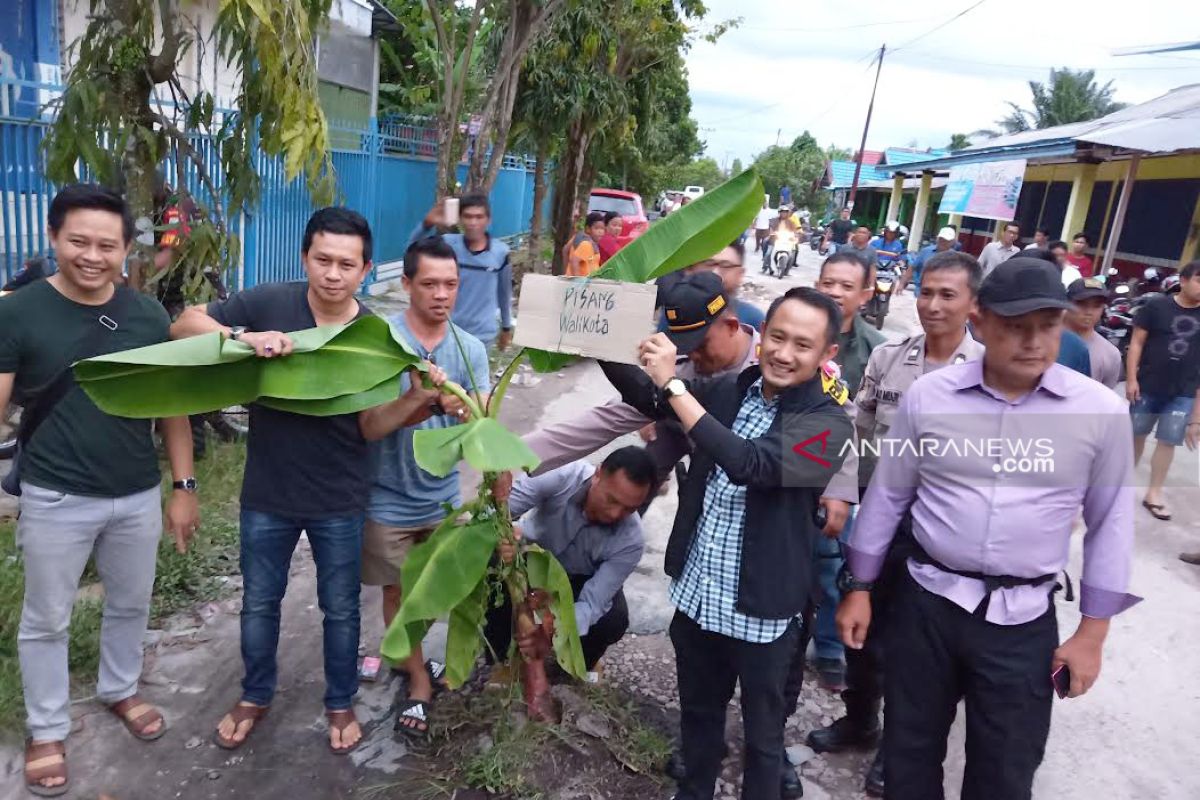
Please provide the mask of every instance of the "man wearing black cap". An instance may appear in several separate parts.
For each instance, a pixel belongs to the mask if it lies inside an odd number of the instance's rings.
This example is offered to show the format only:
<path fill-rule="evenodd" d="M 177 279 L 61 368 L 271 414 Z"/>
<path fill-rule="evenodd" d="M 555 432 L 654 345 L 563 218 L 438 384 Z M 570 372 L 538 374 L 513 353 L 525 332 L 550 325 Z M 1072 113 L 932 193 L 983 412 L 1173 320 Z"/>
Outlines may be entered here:
<path fill-rule="evenodd" d="M 845 645 L 861 649 L 871 620 L 871 592 L 905 512 L 911 512 L 911 535 L 895 545 L 909 548 L 906 569 L 894 591 L 884 636 L 886 653 L 884 749 L 887 798 L 894 800 L 942 799 L 947 738 L 960 700 L 966 700 L 966 763 L 961 797 L 965 800 L 1028 800 L 1049 732 L 1053 690 L 1074 698 L 1087 692 L 1099 675 L 1109 619 L 1140 600 L 1127 592 L 1133 549 L 1132 431 L 1124 402 L 1103 386 L 1055 362 L 1065 309 L 1071 308 L 1057 268 L 1043 261 L 1019 256 L 998 265 L 981 287 L 974 324 L 986 348 L 982 359 L 944 367 L 917 380 L 902 397 L 889 432 L 892 448 L 883 452 L 862 505 L 848 556 L 847 595 L 837 613 Z M 1081 621 L 1075 633 L 1060 646 L 1052 596 L 1069 554 L 1071 531 L 1081 509 L 1086 527 L 1080 589 Z"/>
<path fill-rule="evenodd" d="M 626 402 L 649 416 L 677 419 L 696 446 L 691 467 L 680 491 L 680 504 L 665 555 L 665 570 L 673 578 L 670 595 L 678 610 L 670 626 L 679 682 L 685 775 L 680 784 L 679 800 L 711 800 L 725 751 L 725 716 L 736 685 L 740 684 L 746 746 L 742 799 L 779 800 L 785 714 L 784 678 L 801 634 L 799 618 L 810 605 L 818 498 L 840 467 L 852 422 L 840 405 L 843 391 L 827 387 L 819 367 L 836 354 L 841 312 L 833 301 L 811 288 L 797 287 L 775 301 L 766 316 L 760 366 L 707 381 L 682 381 L 676 374 L 677 347 L 661 332 L 641 344 L 642 369 L 601 362 L 600 366 Z"/>
<path fill-rule="evenodd" d="M 1074 306 L 1064 316 L 1065 327 L 1083 340 L 1088 350 L 1090 361 L 1090 376 L 1111 389 L 1116 387 L 1121 378 L 1121 353 L 1113 344 L 1096 332 L 1096 326 L 1100 321 L 1108 304 L 1109 294 L 1103 282 L 1096 278 L 1081 278 L 1072 282 L 1067 289 L 1068 298 Z"/>
<path fill-rule="evenodd" d="M 729 373 L 736 374 L 757 363 L 760 335 L 756 329 L 739 321 L 729 292 L 716 272 L 701 272 L 684 276 L 662 292 L 667 333 L 682 357 L 676 373 L 683 379 L 710 378 Z M 537 475 L 587 456 L 619 437 L 651 425 L 655 426 L 653 439 L 647 448 L 656 464 L 660 483 L 679 460 L 691 450 L 686 436 L 675 422 L 665 421 L 657 423 L 618 399 L 589 409 L 566 421 L 543 427 L 525 436 L 524 440 L 542 461 L 533 473 Z"/>

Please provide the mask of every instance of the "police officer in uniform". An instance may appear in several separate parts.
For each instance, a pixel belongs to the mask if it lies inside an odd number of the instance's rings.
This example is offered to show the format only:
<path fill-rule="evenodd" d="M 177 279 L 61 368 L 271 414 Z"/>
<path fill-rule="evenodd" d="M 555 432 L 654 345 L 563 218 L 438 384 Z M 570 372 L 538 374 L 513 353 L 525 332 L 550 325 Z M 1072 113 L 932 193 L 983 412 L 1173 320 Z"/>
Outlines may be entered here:
<path fill-rule="evenodd" d="M 903 393 L 924 374 L 944 366 L 981 358 L 984 347 L 969 335 L 966 325 L 983 275 L 976 259 L 966 253 L 946 251 L 929 258 L 925 265 L 916 306 L 923 331 L 900 342 L 885 343 L 872 352 L 854 401 L 859 439 L 865 442 L 885 438 Z M 896 569 L 903 569 L 904 558 L 896 550 L 872 590 L 872 602 L 876 617 L 863 650 L 846 649 L 846 689 L 842 694 L 847 714 L 827 727 L 810 732 L 807 743 L 815 752 L 838 752 L 851 748 L 873 746 L 881 737 L 879 714 L 883 693 L 882 619 Z M 883 755 L 880 747 L 866 778 L 866 792 L 879 797 L 883 794 Z M 868 480 L 876 461 L 869 452 L 861 461 Z"/>

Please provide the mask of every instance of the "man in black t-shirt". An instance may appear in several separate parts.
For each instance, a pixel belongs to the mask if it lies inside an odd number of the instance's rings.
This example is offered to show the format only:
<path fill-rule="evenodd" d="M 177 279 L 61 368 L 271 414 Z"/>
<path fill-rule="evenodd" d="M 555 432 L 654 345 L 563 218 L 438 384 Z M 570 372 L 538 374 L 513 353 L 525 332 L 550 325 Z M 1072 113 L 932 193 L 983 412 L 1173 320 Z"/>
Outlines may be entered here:
<path fill-rule="evenodd" d="M 851 216 L 851 210 L 848 206 L 841 210 L 839 218 L 832 221 L 826 229 L 825 245 L 834 244 L 833 252 L 836 252 L 837 248 L 846 245 L 855 226 Z"/>
<path fill-rule="evenodd" d="M 92 557 L 105 594 L 96 695 L 138 740 L 158 739 L 167 729 L 162 714 L 138 696 L 145 633 L 163 523 L 159 468 L 150 420 L 118 418 L 103 412 L 71 378 L 70 367 L 74 360 L 167 341 L 168 314 L 151 298 L 115 283 L 130 248 L 134 226 L 123 198 L 104 188 L 81 184 L 64 187 L 53 199 L 48 210 L 48 226 L 59 269 L 50 277 L 33 281 L 0 302 L 0 410 L 12 399 L 23 405 L 21 445 L 13 470 L 18 472 L 20 501 L 17 540 L 22 553 L 24 600 L 16 637 L 27 716 L 25 783 L 39 795 L 67 790 L 65 740 L 71 729 L 68 632 L 80 577 Z M 186 416 L 161 420 L 161 430 L 175 484 L 165 514 L 178 549 L 184 551 L 199 522 L 190 433 Z"/>
<path fill-rule="evenodd" d="M 244 592 L 241 620 L 241 647 L 245 670 L 242 698 L 219 723 L 215 742 L 226 750 L 240 747 L 272 701 L 276 686 L 280 611 L 290 562 L 301 532 L 306 533 L 317 567 L 318 603 L 324 615 L 325 706 L 330 728 L 330 747 L 336 754 L 350 751 L 363 736 L 351 705 L 357 689 L 357 655 L 360 631 L 359 590 L 363 528 L 370 483 L 366 430 L 406 425 L 439 397 L 440 370 L 429 368 L 436 387 L 427 391 L 417 379 L 398 400 L 359 413 L 316 418 L 252 405 L 241 504 L 241 564 Z M 287 357 L 293 348 L 288 332 L 328 325 L 343 325 L 370 313 L 354 296 L 371 267 L 372 234 L 364 217 L 341 207 L 317 210 L 308 222 L 300 252 L 308 282 L 265 284 L 230 296 L 228 300 L 187 308 L 170 328 L 174 339 L 214 332 L 254 348 L 259 358 Z"/>
<path fill-rule="evenodd" d="M 1171 513 L 1165 501 L 1163 489 L 1175 450 L 1187 438 L 1189 445 L 1195 442 L 1200 423 L 1200 261 L 1192 261 L 1180 271 L 1179 293 L 1154 298 L 1139 309 L 1134 320 L 1134 328 L 1127 355 L 1127 395 L 1133 420 L 1135 462 L 1141 458 L 1147 437 L 1157 425 L 1157 444 L 1152 458 L 1150 482 L 1142 505 L 1158 520 L 1171 520 Z"/>

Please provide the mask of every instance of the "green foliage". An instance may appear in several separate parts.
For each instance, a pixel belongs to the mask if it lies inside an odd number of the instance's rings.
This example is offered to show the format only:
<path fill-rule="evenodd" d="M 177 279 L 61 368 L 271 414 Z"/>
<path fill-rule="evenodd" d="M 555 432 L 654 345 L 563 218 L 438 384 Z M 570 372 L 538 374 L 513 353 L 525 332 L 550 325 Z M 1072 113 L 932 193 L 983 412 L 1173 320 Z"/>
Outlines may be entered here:
<path fill-rule="evenodd" d="M 537 546 L 530 546 L 524 555 L 528 584 L 531 588 L 545 591 L 550 597 L 550 607 L 555 617 L 553 645 L 559 666 L 575 677 L 583 679 L 587 671 L 582 652 L 575 613 L 574 595 L 569 577 L 559 562 L 548 552 Z"/>
<path fill-rule="evenodd" d="M 509 431 L 494 418 L 484 417 L 466 423 L 444 428 L 420 430 L 414 433 L 413 440 L 414 453 L 418 466 L 435 476 L 447 476 L 462 459 L 480 472 L 489 472 L 536 468 L 540 460 L 522 439 Z"/>
<path fill-rule="evenodd" d="M 75 57 L 45 145 L 49 178 L 61 184 L 77 181 L 76 164 L 82 164 L 95 179 L 124 193 L 141 227 L 129 268 L 135 286 L 150 286 L 166 277 L 150 273 L 153 240 L 148 228 L 159 225 L 168 202 L 188 210 L 190 233 L 170 269 L 182 274 L 186 297 L 203 300 L 210 291 L 200 276 L 203 269 L 231 270 L 240 262 L 240 243 L 225 221 L 256 201 L 261 184 L 255 167 L 260 153 L 283 158 L 288 179 L 303 175 L 316 202 L 331 203 L 335 190 L 325 120 L 318 101 L 313 39 L 327 18 L 331 0 L 222 0 L 211 34 L 199 35 L 200 24 L 188 17 L 191 7 L 150 0 L 91 0 L 86 32 L 72 45 Z M 195 58 L 193 51 L 207 48 L 237 73 L 232 83 L 241 87 L 230 110 L 220 109 L 210 91 L 188 92 L 180 65 Z M 200 139 L 210 139 L 220 152 L 218 170 L 201 153 Z M 193 180 L 203 188 L 194 193 Z"/>
<path fill-rule="evenodd" d="M 716 160 L 710 157 L 702 157 L 686 163 L 677 165 L 669 165 L 664 171 L 665 189 L 672 189 L 681 190 L 688 185 L 699 185 L 710 191 L 722 182 L 725 178 Z M 733 172 L 734 175 L 739 174 L 741 170 Z"/>
<path fill-rule="evenodd" d="M 483 645 L 481 634 L 492 594 L 486 574 L 478 582 L 474 590 L 451 610 L 448 623 L 446 649 L 447 680 L 451 686 L 461 686 L 469 680 Z M 508 654 L 496 654 L 502 658 Z"/>
<path fill-rule="evenodd" d="M 381 644 L 381 653 L 395 663 L 403 661 L 411 652 L 412 647 L 420 642 L 432 621 L 449 614 L 462 602 L 470 602 L 486 572 L 489 559 L 499 541 L 497 523 L 491 518 L 473 518 L 469 524 L 460 525 L 456 514 L 446 519 L 426 541 L 413 548 L 401 568 L 402 605 Z"/>
<path fill-rule="evenodd" d="M 1034 129 L 1041 129 L 1099 118 L 1124 108 L 1125 104 L 1113 101 L 1114 90 L 1112 80 L 1102 86 L 1096 83 L 1094 70 L 1074 70 L 1065 67 L 1060 69 L 1051 69 L 1048 83 L 1029 81 L 1033 108 L 1027 109 L 1010 101 L 1011 112 L 997 123 L 1009 134 Z"/>
<path fill-rule="evenodd" d="M 258 401 L 287 410 L 319 416 L 346 413 L 376 405 L 399 395 L 398 377 L 404 370 L 419 366 L 419 359 L 382 319 L 370 315 L 344 326 L 327 326 L 290 333 L 295 349 L 287 358 L 259 359 L 249 346 L 214 333 L 96 357 L 75 365 L 76 380 L 93 401 L 108 413 L 135 418 L 153 418 L 200 413 Z"/>
<path fill-rule="evenodd" d="M 965 149 L 973 145 L 968 134 L 956 133 L 951 136 L 950 142 L 946 145 L 946 149 L 952 151 L 956 151 Z"/>
<path fill-rule="evenodd" d="M 806 130 L 788 146 L 777 145 L 769 147 L 755 158 L 753 168 L 761 175 L 764 190 L 777 200 L 781 187 L 791 186 L 794 203 L 815 208 L 820 204 L 820 181 L 824 174 L 828 156 Z"/>
<path fill-rule="evenodd" d="M 764 185 L 752 168 L 684 206 L 650 227 L 647 231 L 621 250 L 594 274 L 593 278 L 606 278 L 635 283 L 642 283 L 696 263 L 714 255 L 744 232 L 761 206 Z"/>

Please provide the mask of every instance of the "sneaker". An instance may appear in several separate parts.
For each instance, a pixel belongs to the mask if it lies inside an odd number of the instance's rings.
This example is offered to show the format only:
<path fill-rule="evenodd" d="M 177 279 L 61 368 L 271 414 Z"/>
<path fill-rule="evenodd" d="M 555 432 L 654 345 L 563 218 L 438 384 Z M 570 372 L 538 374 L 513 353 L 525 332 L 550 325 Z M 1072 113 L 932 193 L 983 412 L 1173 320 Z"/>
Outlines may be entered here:
<path fill-rule="evenodd" d="M 845 717 L 835 720 L 831 725 L 810 732 L 805 743 L 817 753 L 836 753 L 851 749 L 867 749 L 873 747 L 878 743 L 881 731 L 876 720 L 875 727 L 862 727 Z"/>

